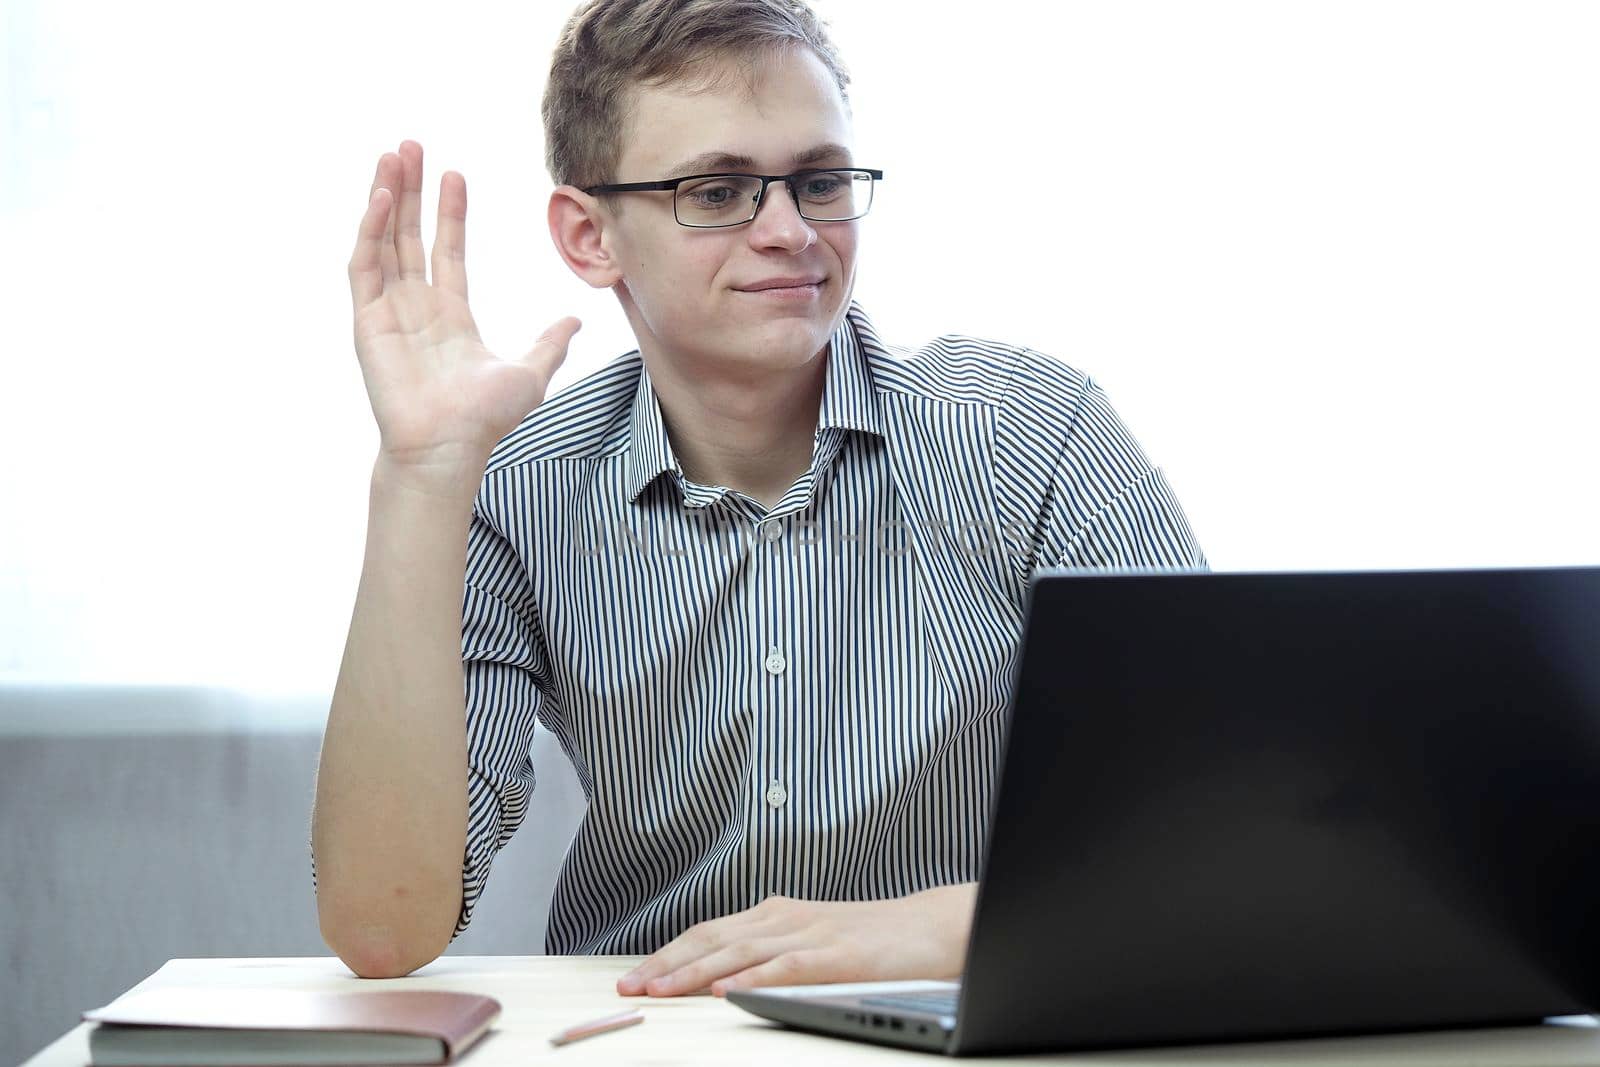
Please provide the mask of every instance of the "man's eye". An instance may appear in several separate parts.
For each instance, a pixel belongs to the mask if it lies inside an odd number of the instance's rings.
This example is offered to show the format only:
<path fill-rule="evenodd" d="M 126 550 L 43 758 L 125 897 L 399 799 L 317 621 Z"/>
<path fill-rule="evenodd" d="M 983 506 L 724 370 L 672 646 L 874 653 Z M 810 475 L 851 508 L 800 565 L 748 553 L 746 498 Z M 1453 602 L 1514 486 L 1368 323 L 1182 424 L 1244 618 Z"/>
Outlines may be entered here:
<path fill-rule="evenodd" d="M 720 185 L 698 187 L 688 191 L 686 195 L 692 200 L 706 206 L 723 206 L 738 198 L 741 191 L 730 186 Z"/>
<path fill-rule="evenodd" d="M 809 203 L 826 203 L 839 197 L 845 192 L 845 180 L 836 174 L 819 174 L 814 178 L 808 178 L 800 189 L 800 194 Z"/>

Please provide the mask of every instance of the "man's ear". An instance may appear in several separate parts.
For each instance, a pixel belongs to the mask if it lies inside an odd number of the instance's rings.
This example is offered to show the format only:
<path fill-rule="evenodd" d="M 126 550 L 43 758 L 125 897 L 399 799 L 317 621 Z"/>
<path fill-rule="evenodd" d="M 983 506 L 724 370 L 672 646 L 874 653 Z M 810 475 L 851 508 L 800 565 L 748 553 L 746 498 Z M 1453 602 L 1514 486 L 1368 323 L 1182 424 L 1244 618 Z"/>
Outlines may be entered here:
<path fill-rule="evenodd" d="M 553 190 L 548 207 L 548 222 L 552 239 L 559 254 L 576 275 L 594 288 L 609 288 L 621 279 L 622 273 L 606 238 L 605 222 L 601 207 L 597 199 L 570 185 L 562 185 Z"/>

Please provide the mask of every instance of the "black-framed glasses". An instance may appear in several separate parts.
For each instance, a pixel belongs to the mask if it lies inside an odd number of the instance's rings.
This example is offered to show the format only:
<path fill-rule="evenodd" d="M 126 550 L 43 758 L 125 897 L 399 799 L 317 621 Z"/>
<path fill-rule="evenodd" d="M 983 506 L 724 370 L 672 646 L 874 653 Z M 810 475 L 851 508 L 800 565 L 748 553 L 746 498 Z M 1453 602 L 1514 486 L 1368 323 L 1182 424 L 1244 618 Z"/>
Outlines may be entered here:
<path fill-rule="evenodd" d="M 711 228 L 742 225 L 753 220 L 771 182 L 785 182 L 803 219 L 821 222 L 846 221 L 863 217 L 871 206 L 875 183 L 883 178 L 882 170 L 858 168 L 803 169 L 786 175 L 763 175 L 727 173 L 694 175 L 660 181 L 594 185 L 581 190 L 587 194 L 673 190 L 674 219 L 681 225 L 693 228 Z"/>

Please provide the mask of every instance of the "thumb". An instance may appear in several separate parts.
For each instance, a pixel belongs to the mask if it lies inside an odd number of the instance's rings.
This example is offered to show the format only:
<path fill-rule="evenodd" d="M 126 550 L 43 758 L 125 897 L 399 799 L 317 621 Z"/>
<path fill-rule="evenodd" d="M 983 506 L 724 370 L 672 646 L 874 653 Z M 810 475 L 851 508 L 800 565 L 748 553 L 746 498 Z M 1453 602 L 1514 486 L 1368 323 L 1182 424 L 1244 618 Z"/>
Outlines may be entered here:
<path fill-rule="evenodd" d="M 582 326 L 581 321 L 573 316 L 567 316 L 553 324 L 543 332 L 530 350 L 521 357 L 520 362 L 527 366 L 539 370 L 547 381 L 565 359 L 571 339 Z"/>

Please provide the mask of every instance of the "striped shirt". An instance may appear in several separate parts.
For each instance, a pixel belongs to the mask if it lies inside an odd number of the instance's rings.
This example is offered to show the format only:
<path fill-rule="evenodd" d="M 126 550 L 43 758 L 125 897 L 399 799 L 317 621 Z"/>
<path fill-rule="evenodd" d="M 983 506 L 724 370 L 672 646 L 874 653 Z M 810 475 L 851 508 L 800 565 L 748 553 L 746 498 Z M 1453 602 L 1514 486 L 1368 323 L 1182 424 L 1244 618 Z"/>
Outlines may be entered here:
<path fill-rule="evenodd" d="M 470 807 L 461 910 L 452 940 L 467 928 L 495 857 L 524 819 L 535 783 L 529 752 L 536 718 L 560 741 L 590 802 L 555 886 L 545 944 L 549 953 L 650 954 L 695 923 L 752 907 L 771 894 L 818 900 L 884 899 L 977 879 L 1030 574 L 1041 567 L 1205 567 L 1205 560 L 1170 489 L 1089 377 L 1032 349 L 946 334 L 913 351 L 884 343 L 854 302 L 831 337 L 811 465 L 771 509 L 735 489 L 694 483 L 681 472 L 642 356 L 635 350 L 544 401 L 491 454 L 470 520 L 463 620 Z"/>

